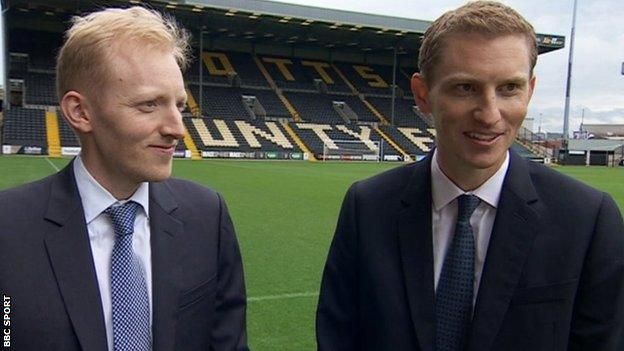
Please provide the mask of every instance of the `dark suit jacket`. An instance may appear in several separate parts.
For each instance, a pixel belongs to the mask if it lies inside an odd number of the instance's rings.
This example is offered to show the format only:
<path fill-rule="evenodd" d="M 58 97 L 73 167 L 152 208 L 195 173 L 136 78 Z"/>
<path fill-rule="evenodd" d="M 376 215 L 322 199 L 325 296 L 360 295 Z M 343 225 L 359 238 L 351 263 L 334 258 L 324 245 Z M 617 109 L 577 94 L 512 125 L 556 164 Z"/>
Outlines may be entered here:
<path fill-rule="evenodd" d="M 74 178 L 73 168 L 71 164 L 62 171 L 42 180 L 0 193 L 0 292 L 11 297 L 11 346 L 16 350 L 106 351 L 107 343 L 99 290 L 82 205 Z M 163 182 L 150 184 L 150 221 L 153 279 L 153 334 L 155 351 L 176 350 L 246 350 L 245 314 L 246 300 L 241 259 L 232 223 L 223 199 L 216 192 L 187 181 L 171 179 Z"/>
<path fill-rule="evenodd" d="M 510 165 L 504 182 L 475 307 L 468 349 L 476 351 L 499 350 L 511 351 L 560 350 L 615 350 L 622 327 L 624 314 L 624 225 L 618 208 L 609 196 L 548 168 L 523 159 L 511 151 Z M 323 275 L 316 321 L 318 348 L 326 351 L 356 350 L 434 350 L 435 329 L 433 257 L 431 224 L 430 155 L 425 161 L 397 168 L 353 185 L 346 195 Z"/>

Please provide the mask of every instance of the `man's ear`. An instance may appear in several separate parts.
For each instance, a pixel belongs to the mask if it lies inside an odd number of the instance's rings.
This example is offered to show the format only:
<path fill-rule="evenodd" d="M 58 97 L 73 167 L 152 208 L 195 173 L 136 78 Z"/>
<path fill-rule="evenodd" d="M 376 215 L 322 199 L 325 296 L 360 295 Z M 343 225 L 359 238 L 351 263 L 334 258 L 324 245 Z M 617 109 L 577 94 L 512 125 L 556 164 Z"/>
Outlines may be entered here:
<path fill-rule="evenodd" d="M 530 80 L 529 83 L 529 102 L 533 94 L 535 88 L 536 82 L 536 77 L 537 76 L 533 75 Z"/>
<path fill-rule="evenodd" d="M 86 133 L 90 132 L 92 128 L 91 121 L 91 115 L 87 106 L 87 102 L 85 96 L 76 91 L 69 91 L 61 98 L 60 106 L 65 119 L 71 127 L 73 129 L 77 132 Z"/>
<path fill-rule="evenodd" d="M 431 113 L 431 109 L 429 101 L 429 90 L 424 80 L 423 76 L 419 73 L 414 73 L 411 79 L 411 88 L 414 98 L 416 104 L 421 112 L 426 113 Z"/>

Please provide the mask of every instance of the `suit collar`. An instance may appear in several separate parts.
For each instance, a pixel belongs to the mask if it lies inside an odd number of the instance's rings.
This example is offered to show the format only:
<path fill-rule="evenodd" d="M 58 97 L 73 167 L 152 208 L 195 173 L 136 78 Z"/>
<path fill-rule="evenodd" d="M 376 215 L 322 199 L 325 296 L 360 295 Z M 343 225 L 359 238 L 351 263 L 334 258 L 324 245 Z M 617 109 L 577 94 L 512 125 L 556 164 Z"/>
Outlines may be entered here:
<path fill-rule="evenodd" d="M 539 212 L 535 210 L 538 199 L 537 193 L 531 181 L 527 161 L 523 159 L 514 152 L 510 150 L 510 167 L 505 179 L 482 274 L 480 286 L 475 307 L 469 350 L 489 350 L 498 332 L 522 272 L 522 268 L 527 258 L 536 234 L 539 230 L 538 222 L 540 218 Z"/>
<path fill-rule="evenodd" d="M 153 312 L 153 339 L 154 351 L 174 350 L 176 313 L 178 305 L 179 278 L 181 274 L 181 270 L 178 261 L 181 254 L 181 242 L 180 238 L 183 234 L 183 223 L 174 216 L 178 204 L 173 193 L 167 182 L 150 183 L 150 220 L 152 256 Z"/>
<path fill-rule="evenodd" d="M 50 262 L 56 277 L 59 288 L 74 330 L 83 350 L 107 351 L 106 333 L 99 289 L 82 205 L 76 183 L 72 162 L 60 172 L 52 177 L 50 195 L 44 218 L 51 223 L 45 237 L 45 242 Z M 177 259 L 179 255 L 179 245 L 175 238 L 183 233 L 183 224 L 172 215 L 178 207 L 173 192 L 165 181 L 161 183 L 151 183 L 149 192 L 150 202 L 150 222 L 152 253 L 153 301 L 153 330 L 155 351 L 173 350 L 175 331 L 175 312 L 177 308 L 177 280 L 180 275 Z"/>
<path fill-rule="evenodd" d="M 438 158 L 439 155 L 436 148 L 433 154 L 431 165 L 431 174 L 432 180 L 431 184 L 433 205 L 434 211 L 440 211 L 459 196 L 463 194 L 474 194 L 493 208 L 497 208 L 504 180 L 509 167 L 509 161 L 510 157 L 509 150 L 506 154 L 505 160 L 494 174 L 476 189 L 469 191 L 465 191 L 460 188 L 450 179 L 446 175 L 439 167 Z"/>
<path fill-rule="evenodd" d="M 489 350 L 501 324 L 520 276 L 523 264 L 526 259 L 538 227 L 539 214 L 535 209 L 538 198 L 537 193 L 531 181 L 527 162 L 510 149 L 509 168 L 504 180 L 495 221 L 477 298 L 469 350 Z M 434 279 L 431 222 L 431 164 L 432 152 L 423 161 L 416 163 L 409 182 L 401 198 L 403 209 L 398 216 L 398 232 L 401 257 L 410 311 L 421 350 L 433 350 L 435 345 Z"/>
<path fill-rule="evenodd" d="M 49 223 L 45 233 L 44 240 L 50 263 L 55 275 L 61 296 L 65 304 L 68 315 L 82 349 L 103 351 L 107 350 L 107 342 L 100 295 L 85 221 L 79 194 L 76 185 L 73 170 L 73 165 L 71 162 L 67 167 L 52 177 L 48 204 L 44 217 Z"/>
<path fill-rule="evenodd" d="M 178 204 L 175 198 L 173 190 L 169 186 L 168 182 L 157 182 L 155 183 L 150 183 L 150 189 L 149 193 L 150 203 L 150 208 L 154 208 L 154 204 L 160 207 L 164 211 L 168 214 L 171 214 L 174 210 L 178 208 Z"/>
<path fill-rule="evenodd" d="M 405 283 L 406 293 L 412 319 L 421 350 L 433 350 L 434 344 L 435 317 L 434 302 L 434 280 L 431 223 L 431 175 L 430 171 L 431 157 L 431 152 L 428 157 L 421 161 L 416 163 L 410 179 L 401 199 L 403 208 L 398 217 L 398 233 L 399 245 Z"/>
<path fill-rule="evenodd" d="M 130 200 L 140 204 L 147 217 L 149 217 L 149 183 L 145 182 L 141 183 L 137 189 L 129 199 L 122 201 L 118 200 L 94 178 L 86 168 L 79 155 L 73 160 L 73 169 L 76 183 L 83 207 L 87 225 L 109 207 L 113 205 L 122 203 Z"/>

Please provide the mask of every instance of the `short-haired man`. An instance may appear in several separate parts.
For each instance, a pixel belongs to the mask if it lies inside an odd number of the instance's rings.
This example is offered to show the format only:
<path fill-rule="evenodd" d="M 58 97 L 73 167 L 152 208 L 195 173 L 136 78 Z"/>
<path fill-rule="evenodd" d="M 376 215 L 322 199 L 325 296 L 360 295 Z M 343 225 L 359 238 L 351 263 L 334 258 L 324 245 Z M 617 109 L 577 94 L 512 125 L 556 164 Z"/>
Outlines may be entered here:
<path fill-rule="evenodd" d="M 437 136 L 437 148 L 423 161 L 395 169 L 352 185 L 345 198 L 323 276 L 317 315 L 317 338 L 320 350 L 475 350 L 616 350 L 624 315 L 624 227 L 619 209 L 608 195 L 520 157 L 509 149 L 525 116 L 535 83 L 536 42 L 534 30 L 515 10 L 496 2 L 475 1 L 440 16 L 425 33 L 419 56 L 420 73 L 412 77 L 412 88 L 419 110 L 433 115 Z"/>
<path fill-rule="evenodd" d="M 86 351 L 127 350 L 247 350 L 245 322 L 246 300 L 241 259 L 232 223 L 223 199 L 214 191 L 186 181 L 169 179 L 175 147 L 184 134 L 181 112 L 187 100 L 181 69 L 186 65 L 189 46 L 186 32 L 171 19 L 140 6 L 126 9 L 107 9 L 74 19 L 57 60 L 57 88 L 63 115 L 80 139 L 82 151 L 65 169 L 43 180 L 0 193 L 0 292 L 11 299 L 11 346 L 17 350 L 82 350 Z"/>

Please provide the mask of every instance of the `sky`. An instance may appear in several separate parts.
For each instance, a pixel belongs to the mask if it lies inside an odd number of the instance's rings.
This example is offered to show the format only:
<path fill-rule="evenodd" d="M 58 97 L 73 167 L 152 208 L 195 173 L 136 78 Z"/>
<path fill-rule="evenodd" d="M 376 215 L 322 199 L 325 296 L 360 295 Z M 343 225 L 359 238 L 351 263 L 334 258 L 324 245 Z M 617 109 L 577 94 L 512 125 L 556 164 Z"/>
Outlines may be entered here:
<path fill-rule="evenodd" d="M 624 60 L 624 0 L 578 0 L 577 19 L 576 23 L 570 101 L 570 132 L 579 129 L 584 109 L 584 123 L 615 123 L 624 124 L 624 77 L 621 73 Z M 563 128 L 566 84 L 573 6 L 573 0 L 502 0 L 502 2 L 514 8 L 528 20 L 539 33 L 562 35 L 566 37 L 566 48 L 540 55 L 535 70 L 537 84 L 527 117 L 534 119 L 534 130 L 553 132 L 561 132 Z M 465 4 L 464 0 L 279 0 L 283 2 L 360 12 L 433 21 L 445 12 Z"/>

